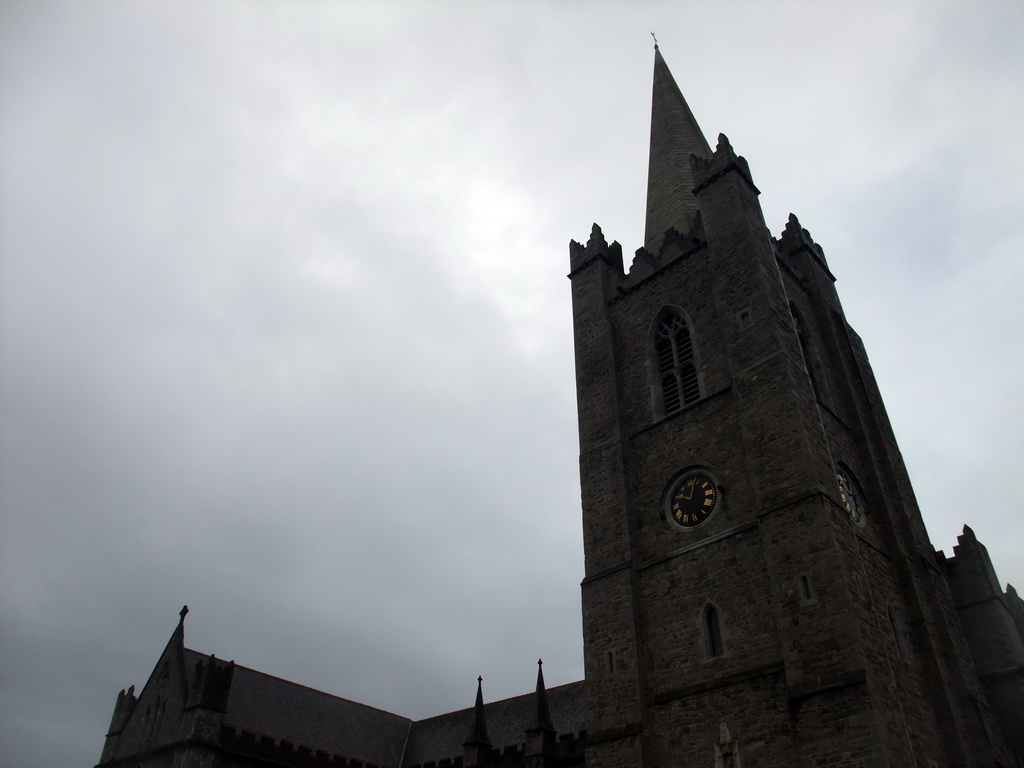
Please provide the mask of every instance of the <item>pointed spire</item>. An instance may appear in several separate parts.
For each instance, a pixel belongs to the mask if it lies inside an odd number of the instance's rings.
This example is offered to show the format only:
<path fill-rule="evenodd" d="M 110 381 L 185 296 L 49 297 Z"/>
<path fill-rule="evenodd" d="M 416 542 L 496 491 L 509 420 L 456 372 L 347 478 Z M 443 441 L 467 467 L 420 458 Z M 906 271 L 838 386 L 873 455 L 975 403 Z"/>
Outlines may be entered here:
<path fill-rule="evenodd" d="M 536 709 L 534 718 L 527 731 L 542 730 L 555 731 L 550 716 L 542 668 L 543 661 L 539 658 L 538 663 L 538 671 L 536 687 Z"/>
<path fill-rule="evenodd" d="M 469 733 L 463 746 L 472 745 L 477 745 L 489 747 L 492 746 L 486 728 L 485 715 L 482 691 L 482 676 L 479 676 L 474 711 L 474 719 Z"/>
<path fill-rule="evenodd" d="M 697 210 L 697 202 L 692 192 L 695 185 L 689 159 L 691 154 L 710 159 L 712 152 L 656 44 L 655 53 L 652 105 L 650 151 L 645 236 L 645 248 L 655 255 L 660 251 L 665 232 L 671 227 L 682 233 L 688 232 Z"/>

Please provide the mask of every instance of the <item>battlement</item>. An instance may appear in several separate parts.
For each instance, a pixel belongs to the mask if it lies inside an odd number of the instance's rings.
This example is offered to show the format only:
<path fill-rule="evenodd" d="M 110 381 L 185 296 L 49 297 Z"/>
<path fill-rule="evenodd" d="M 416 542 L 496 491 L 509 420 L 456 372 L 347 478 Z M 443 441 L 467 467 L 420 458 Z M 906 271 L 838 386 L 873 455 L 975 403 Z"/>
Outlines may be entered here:
<path fill-rule="evenodd" d="M 220 733 L 220 743 L 223 749 L 236 755 L 270 761 L 300 768 L 398 768 L 398 766 L 381 766 L 342 755 L 331 753 L 288 741 L 233 728 L 229 726 L 222 726 Z M 560 764 L 571 764 L 582 761 L 586 743 L 586 730 L 577 734 L 567 733 L 558 737 L 552 757 Z M 492 768 L 519 768 L 524 765 L 526 756 L 523 744 L 491 749 L 487 764 Z M 463 768 L 463 756 L 438 760 L 433 760 L 410 766 L 405 768 Z"/>
<path fill-rule="evenodd" d="M 597 260 L 603 265 L 609 279 L 606 287 L 611 290 L 605 299 L 613 299 L 627 292 L 668 265 L 691 254 L 706 244 L 699 212 L 689 232 L 685 235 L 672 228 L 666 231 L 656 253 L 642 246 L 636 250 L 628 271 L 625 272 L 621 246 L 618 242 L 607 243 L 599 226 L 595 223 L 586 247 L 573 239 L 570 243 L 570 278 Z"/>
<path fill-rule="evenodd" d="M 546 755 L 553 764 L 566 765 L 582 764 L 586 745 L 586 731 L 582 730 L 578 734 L 564 733 L 559 735 L 553 749 Z M 517 744 L 491 750 L 485 761 L 488 768 L 520 768 L 526 764 L 527 753 L 523 744 Z M 461 768 L 463 761 L 461 757 L 454 760 L 430 761 L 402 768 Z"/>
<path fill-rule="evenodd" d="M 223 748 L 237 755 L 273 761 L 283 765 L 304 767 L 311 766 L 341 768 L 398 768 L 394 766 L 381 766 L 321 750 L 264 735 L 255 734 L 245 730 L 240 731 L 228 726 L 222 726 L 220 734 L 220 743 Z"/>

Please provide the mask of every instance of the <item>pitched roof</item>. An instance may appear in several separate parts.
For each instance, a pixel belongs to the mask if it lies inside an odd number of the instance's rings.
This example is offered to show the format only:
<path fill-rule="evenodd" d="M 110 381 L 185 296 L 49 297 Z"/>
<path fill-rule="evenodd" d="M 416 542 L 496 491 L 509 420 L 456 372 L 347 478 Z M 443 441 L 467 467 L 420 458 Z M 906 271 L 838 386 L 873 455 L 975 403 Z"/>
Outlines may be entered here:
<path fill-rule="evenodd" d="M 231 681 L 223 723 L 234 730 L 284 741 L 379 766 L 411 766 L 462 756 L 464 743 L 474 724 L 474 707 L 417 721 L 317 690 L 236 664 Z M 483 705 L 490 742 L 498 749 L 522 746 L 525 741 L 525 730 L 537 716 L 536 692 Z M 557 734 L 577 734 L 585 730 L 583 680 L 547 690 L 546 694 L 551 723 Z M 197 664 L 208 657 L 186 648 L 184 652 L 186 679 L 193 679 Z"/>
<path fill-rule="evenodd" d="M 466 709 L 415 722 L 412 726 L 402 765 L 413 766 L 462 754 L 462 745 L 473 723 L 474 708 Z M 536 717 L 536 700 L 534 692 L 520 696 L 490 703 L 485 705 L 487 729 L 492 744 L 497 748 L 522 745 L 525 741 L 525 730 Z M 559 734 L 568 733 L 578 734 L 585 729 L 584 698 L 583 680 L 547 690 L 547 702 L 553 727 Z"/>
<path fill-rule="evenodd" d="M 412 721 L 407 718 L 297 684 L 252 669 L 235 665 L 223 724 L 238 730 L 273 738 L 382 766 L 398 766 Z M 186 649 L 186 663 L 190 676 L 202 654 Z"/>

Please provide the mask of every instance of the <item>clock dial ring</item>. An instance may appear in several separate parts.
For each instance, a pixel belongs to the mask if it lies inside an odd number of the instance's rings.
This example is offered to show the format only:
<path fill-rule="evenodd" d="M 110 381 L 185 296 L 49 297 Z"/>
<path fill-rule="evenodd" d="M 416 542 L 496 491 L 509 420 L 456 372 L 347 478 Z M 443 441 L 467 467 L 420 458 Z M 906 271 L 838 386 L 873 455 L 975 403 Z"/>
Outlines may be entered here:
<path fill-rule="evenodd" d="M 837 467 L 836 476 L 840 502 L 854 524 L 863 527 L 865 523 L 864 504 L 863 497 L 858 485 L 849 472 L 844 467 Z"/>
<path fill-rule="evenodd" d="M 670 482 L 663 495 L 662 506 L 663 514 L 670 523 L 683 530 L 691 530 L 704 524 L 720 504 L 720 487 L 709 471 L 701 469 L 692 469 L 679 474 Z"/>

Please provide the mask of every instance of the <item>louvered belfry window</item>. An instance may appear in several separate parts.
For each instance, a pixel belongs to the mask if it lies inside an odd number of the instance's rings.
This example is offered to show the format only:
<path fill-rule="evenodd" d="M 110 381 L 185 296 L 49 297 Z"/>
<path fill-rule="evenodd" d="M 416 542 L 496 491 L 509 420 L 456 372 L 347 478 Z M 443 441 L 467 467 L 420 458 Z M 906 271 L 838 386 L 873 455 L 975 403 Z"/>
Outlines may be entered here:
<path fill-rule="evenodd" d="M 662 313 L 654 330 L 654 350 L 658 371 L 664 414 L 669 414 L 698 399 L 700 395 L 697 373 L 693 355 L 693 348 L 689 328 L 685 320 L 678 312 L 670 311 Z"/>

